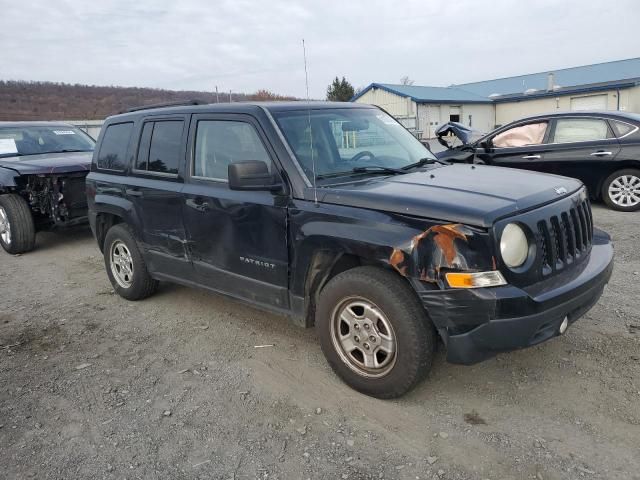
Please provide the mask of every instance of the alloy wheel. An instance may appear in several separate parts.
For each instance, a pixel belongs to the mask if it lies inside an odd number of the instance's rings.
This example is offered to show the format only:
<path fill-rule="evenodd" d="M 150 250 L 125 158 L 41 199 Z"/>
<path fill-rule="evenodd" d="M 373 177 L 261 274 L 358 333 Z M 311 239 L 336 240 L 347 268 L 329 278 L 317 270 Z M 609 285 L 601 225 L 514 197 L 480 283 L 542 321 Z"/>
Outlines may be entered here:
<path fill-rule="evenodd" d="M 6 246 L 11 244 L 11 226 L 5 209 L 0 206 L 0 237 Z"/>
<path fill-rule="evenodd" d="M 631 174 L 626 174 L 615 178 L 610 184 L 608 188 L 609 197 L 614 204 L 625 208 L 634 207 L 640 203 L 640 178 Z"/>

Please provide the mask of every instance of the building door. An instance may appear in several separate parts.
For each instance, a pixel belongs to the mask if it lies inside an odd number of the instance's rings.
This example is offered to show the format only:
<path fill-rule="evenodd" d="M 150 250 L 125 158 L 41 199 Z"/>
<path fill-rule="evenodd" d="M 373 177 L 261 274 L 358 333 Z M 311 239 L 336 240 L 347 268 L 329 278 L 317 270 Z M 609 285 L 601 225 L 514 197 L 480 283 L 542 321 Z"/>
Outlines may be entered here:
<path fill-rule="evenodd" d="M 452 122 L 458 122 L 458 124 L 461 120 L 461 107 L 459 106 L 451 106 L 449 109 L 449 121 Z"/>
<path fill-rule="evenodd" d="M 607 110 L 607 94 L 600 95 L 595 95 L 576 97 L 571 98 L 570 102 L 570 106 L 571 110 Z"/>

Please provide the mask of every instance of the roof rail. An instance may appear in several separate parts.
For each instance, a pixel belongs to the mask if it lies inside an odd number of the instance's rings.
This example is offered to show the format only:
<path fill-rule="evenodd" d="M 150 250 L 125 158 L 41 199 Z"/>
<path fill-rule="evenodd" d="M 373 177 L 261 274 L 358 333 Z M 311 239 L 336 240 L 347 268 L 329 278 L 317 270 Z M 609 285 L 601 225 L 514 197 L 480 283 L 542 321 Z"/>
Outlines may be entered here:
<path fill-rule="evenodd" d="M 130 108 L 119 113 L 129 113 L 143 110 L 161 108 L 166 107 L 179 106 L 202 105 L 208 103 L 203 101 L 193 99 L 195 100 L 181 101 L 154 104 L 136 107 Z"/>

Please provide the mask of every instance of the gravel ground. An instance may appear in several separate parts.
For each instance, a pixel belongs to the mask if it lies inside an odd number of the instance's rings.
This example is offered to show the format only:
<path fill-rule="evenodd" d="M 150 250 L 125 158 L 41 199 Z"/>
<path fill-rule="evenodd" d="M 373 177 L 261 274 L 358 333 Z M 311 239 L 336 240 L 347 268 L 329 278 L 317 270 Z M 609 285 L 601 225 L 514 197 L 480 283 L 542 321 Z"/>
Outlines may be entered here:
<path fill-rule="evenodd" d="M 616 266 L 612 281 L 598 305 L 563 336 L 533 348 L 504 355 L 472 367 L 448 365 L 441 347 L 431 376 L 415 390 L 398 401 L 380 401 L 363 396 L 343 385 L 326 365 L 313 331 L 299 329 L 281 318 L 202 291 L 163 283 L 156 297 L 133 304 L 114 295 L 104 271 L 102 258 L 87 229 L 39 235 L 37 251 L 21 256 L 0 255 L 0 478 L 103 479 L 248 479 L 639 479 L 640 475 L 640 337 L 638 240 L 640 215 L 616 213 L 595 206 L 595 224 L 611 233 L 616 243 Z"/>

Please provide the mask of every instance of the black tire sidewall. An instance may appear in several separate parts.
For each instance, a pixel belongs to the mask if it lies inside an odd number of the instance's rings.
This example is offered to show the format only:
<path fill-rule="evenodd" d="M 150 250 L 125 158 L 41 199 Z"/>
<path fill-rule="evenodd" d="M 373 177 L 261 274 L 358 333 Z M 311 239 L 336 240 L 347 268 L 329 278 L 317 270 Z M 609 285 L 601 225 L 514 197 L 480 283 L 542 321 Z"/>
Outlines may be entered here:
<path fill-rule="evenodd" d="M 129 228 L 123 224 L 117 224 L 109 229 L 105 237 L 103 252 L 106 271 L 110 281 L 116 293 L 122 297 L 129 300 L 138 300 L 146 297 L 150 294 L 149 282 L 156 282 L 151 279 L 147 270 L 146 264 L 141 254 L 136 241 Z M 131 254 L 133 265 L 133 280 L 131 286 L 127 288 L 122 287 L 116 280 L 111 269 L 111 251 L 113 244 L 118 241 L 124 243 Z"/>
<path fill-rule="evenodd" d="M 640 170 L 631 168 L 616 171 L 607 177 L 603 183 L 602 188 L 602 198 L 605 204 L 610 208 L 618 211 L 631 212 L 635 211 L 640 210 L 640 204 L 632 207 L 623 207 L 618 205 L 613 202 L 609 195 L 609 187 L 612 182 L 617 178 L 624 175 L 633 175 L 640 178 Z"/>
<path fill-rule="evenodd" d="M 322 349 L 328 361 L 338 376 L 354 389 L 362 393 L 379 398 L 395 398 L 407 392 L 427 374 L 432 364 L 435 344 L 435 331 L 424 311 L 412 291 L 404 292 L 408 287 L 395 282 L 395 274 L 379 269 L 367 267 L 360 267 L 361 272 L 349 271 L 339 275 L 330 281 L 321 293 L 316 312 L 316 325 Z M 333 344 L 331 336 L 332 314 L 336 306 L 351 296 L 365 298 L 382 310 L 394 329 L 397 345 L 397 354 L 393 368 L 388 374 L 379 378 L 366 378 L 354 372 L 342 359 Z M 371 279 L 366 277 L 379 270 L 381 279 Z"/>
<path fill-rule="evenodd" d="M 0 245 L 6 252 L 14 255 L 28 252 L 34 249 L 35 243 L 35 228 L 33 216 L 27 203 L 23 198 L 16 194 L 8 194 L 4 195 L 0 195 L 0 206 L 3 207 L 8 219 L 11 231 L 11 244 L 6 244 L 0 237 Z"/>

